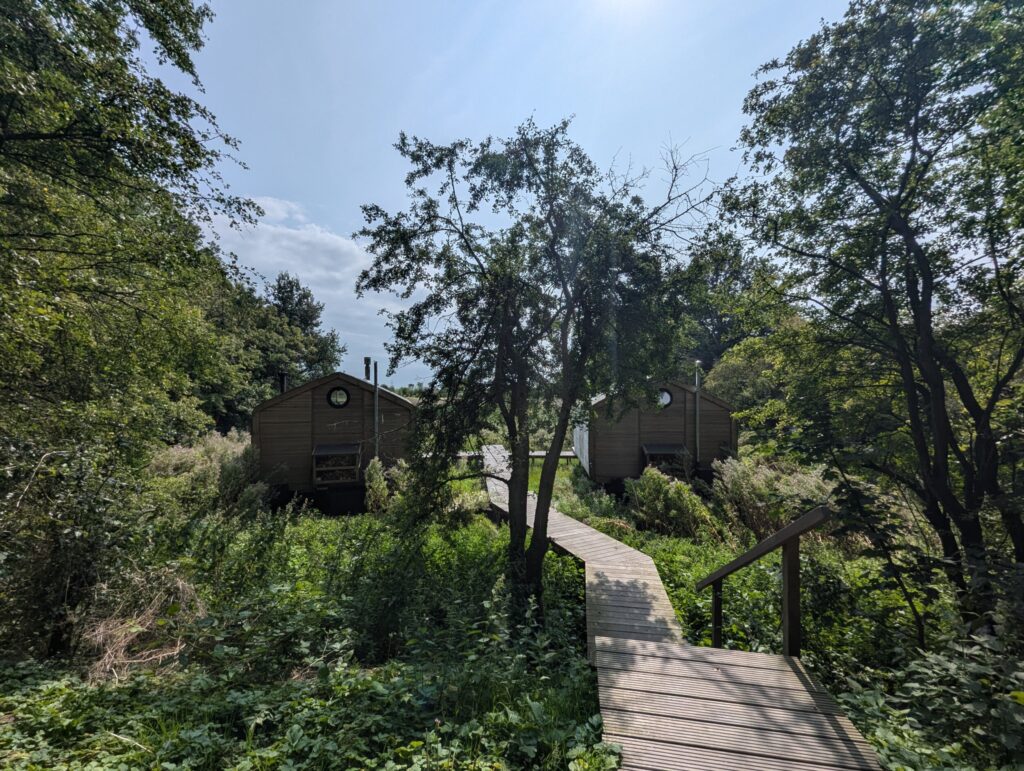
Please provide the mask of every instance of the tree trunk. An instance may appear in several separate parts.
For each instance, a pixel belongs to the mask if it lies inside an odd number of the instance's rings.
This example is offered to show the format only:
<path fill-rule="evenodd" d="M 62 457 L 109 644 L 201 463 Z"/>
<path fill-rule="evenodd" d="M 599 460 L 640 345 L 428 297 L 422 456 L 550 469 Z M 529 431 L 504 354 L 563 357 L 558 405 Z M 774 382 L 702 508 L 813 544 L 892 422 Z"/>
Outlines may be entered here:
<path fill-rule="evenodd" d="M 508 481 L 508 511 L 510 531 L 507 573 L 508 581 L 516 616 L 524 617 L 532 589 L 532 585 L 526 548 L 528 492 L 530 464 L 529 447 L 528 393 L 523 372 L 519 372 L 512 390 L 509 428 L 510 452 L 510 473 Z"/>
<path fill-rule="evenodd" d="M 540 601 L 542 594 L 542 576 L 544 556 L 548 546 L 547 529 L 554 484 L 568 428 L 571 412 L 577 396 L 575 388 L 570 386 L 564 391 L 552 439 L 547 449 L 543 462 L 537 495 L 533 534 L 527 557 L 528 577 L 532 584 L 534 596 Z"/>

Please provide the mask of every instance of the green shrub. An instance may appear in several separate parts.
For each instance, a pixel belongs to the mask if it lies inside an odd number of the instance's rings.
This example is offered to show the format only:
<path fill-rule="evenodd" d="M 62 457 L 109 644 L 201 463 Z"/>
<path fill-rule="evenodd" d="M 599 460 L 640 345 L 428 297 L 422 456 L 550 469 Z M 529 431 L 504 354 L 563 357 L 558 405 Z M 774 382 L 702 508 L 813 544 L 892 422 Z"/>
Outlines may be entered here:
<path fill-rule="evenodd" d="M 966 640 L 953 640 L 937 650 L 924 654 L 902 668 L 865 672 L 862 680 L 874 679 L 875 685 L 865 687 L 851 680 L 852 692 L 841 696 L 842 701 L 891 769 L 1024 768 L 1024 661 L 1008 652 L 997 638 L 977 637 Z"/>
<path fill-rule="evenodd" d="M 646 528 L 663 534 L 721 540 L 722 536 L 710 512 L 701 499 L 687 483 L 669 476 L 654 468 L 648 466 L 639 478 L 626 481 L 626 497 L 629 508 L 640 525 Z"/>
<path fill-rule="evenodd" d="M 388 488 L 387 480 L 383 466 L 379 458 L 375 457 L 369 462 L 365 471 L 365 512 L 373 516 L 383 516 L 386 512 L 388 506 L 390 494 Z"/>
<path fill-rule="evenodd" d="M 754 534 L 755 540 L 762 540 L 794 519 L 809 508 L 824 502 L 831 496 L 833 485 L 824 479 L 821 469 L 804 467 L 790 462 L 754 456 L 737 459 L 715 460 L 713 466 L 712 503 L 724 519 L 740 523 Z"/>
<path fill-rule="evenodd" d="M 173 667 L 133 669 L 117 679 L 91 685 L 72 671 L 28 664 L 0 670 L 0 764 L 6 768 L 164 767 L 197 768 L 465 768 L 612 769 L 617 764 L 614 749 L 601 744 L 595 679 L 585 657 L 584 583 L 581 566 L 571 558 L 548 555 L 545 623 L 533 619 L 518 628 L 510 622 L 502 576 L 507 533 L 479 517 L 463 528 L 430 527 L 419 535 L 411 564 L 393 561 L 403 536 L 375 517 L 354 517 L 330 520 L 302 516 L 279 536 L 280 557 L 229 595 L 204 586 L 212 601 L 205 613 L 172 630 L 188 644 Z M 378 656 L 372 668 L 359 654 L 390 591 L 402 599 L 391 607 L 389 657 Z M 238 537 L 230 547 L 239 554 L 263 554 L 256 537 Z"/>

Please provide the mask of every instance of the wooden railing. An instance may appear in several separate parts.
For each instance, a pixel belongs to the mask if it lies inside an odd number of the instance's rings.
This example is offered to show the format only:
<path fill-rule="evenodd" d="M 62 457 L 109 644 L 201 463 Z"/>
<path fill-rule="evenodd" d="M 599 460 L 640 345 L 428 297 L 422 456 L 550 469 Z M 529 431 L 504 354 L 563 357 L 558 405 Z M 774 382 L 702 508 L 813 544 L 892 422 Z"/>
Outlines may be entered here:
<path fill-rule="evenodd" d="M 705 578 L 696 585 L 698 591 L 712 586 L 712 647 L 722 647 L 722 582 L 726 577 L 778 548 L 782 548 L 782 615 L 783 655 L 799 657 L 801 648 L 799 540 L 799 538 L 831 517 L 826 506 L 819 506 L 767 538 L 742 555 Z"/>

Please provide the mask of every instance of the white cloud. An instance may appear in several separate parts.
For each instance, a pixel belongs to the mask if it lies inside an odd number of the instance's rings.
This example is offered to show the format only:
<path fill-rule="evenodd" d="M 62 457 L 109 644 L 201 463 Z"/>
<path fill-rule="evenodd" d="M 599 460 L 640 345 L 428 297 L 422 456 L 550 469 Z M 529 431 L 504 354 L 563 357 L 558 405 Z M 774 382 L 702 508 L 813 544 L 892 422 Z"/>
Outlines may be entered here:
<path fill-rule="evenodd" d="M 280 223 L 286 222 L 303 223 L 308 221 L 303 207 L 298 203 L 282 199 L 266 196 L 253 197 L 253 201 L 264 210 L 263 222 Z"/>
<path fill-rule="evenodd" d="M 370 264 L 371 257 L 357 242 L 309 220 L 300 204 L 276 198 L 254 198 L 266 214 L 255 227 L 236 230 L 219 221 L 216 228 L 222 249 L 235 254 L 241 264 L 255 271 L 261 280 L 273 280 L 282 270 L 297 275 L 302 283 L 310 288 L 319 302 L 324 304 L 323 325 L 336 329 L 348 349 L 341 368 L 351 374 L 361 375 L 363 355 L 374 356 L 386 367 L 386 352 L 383 344 L 392 336 L 379 309 L 397 310 L 401 305 L 392 297 L 378 295 L 356 298 L 355 286 L 359 273 Z M 402 366 L 389 382 L 399 385 L 428 379 L 430 373 L 419 363 Z"/>

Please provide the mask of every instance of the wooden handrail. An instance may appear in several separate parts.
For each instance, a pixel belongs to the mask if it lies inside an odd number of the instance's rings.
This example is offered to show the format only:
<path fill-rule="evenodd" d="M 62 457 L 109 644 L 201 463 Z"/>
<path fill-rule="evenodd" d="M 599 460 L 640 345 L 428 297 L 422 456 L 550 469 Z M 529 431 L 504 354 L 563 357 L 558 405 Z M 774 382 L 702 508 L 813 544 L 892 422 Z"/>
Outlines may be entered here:
<path fill-rule="evenodd" d="M 819 506 L 760 542 L 742 555 L 705 578 L 696 585 L 699 591 L 746 566 L 779 547 L 784 543 L 816 527 L 829 518 L 830 513 L 826 506 Z"/>
<path fill-rule="evenodd" d="M 722 647 L 722 581 L 728 576 L 778 548 L 782 547 L 782 572 L 783 592 L 782 623 L 784 655 L 799 657 L 801 648 L 800 610 L 799 537 L 829 519 L 831 514 L 826 506 L 818 506 L 777 532 L 760 542 L 748 551 L 702 580 L 697 585 L 697 592 L 712 586 L 712 646 Z"/>

